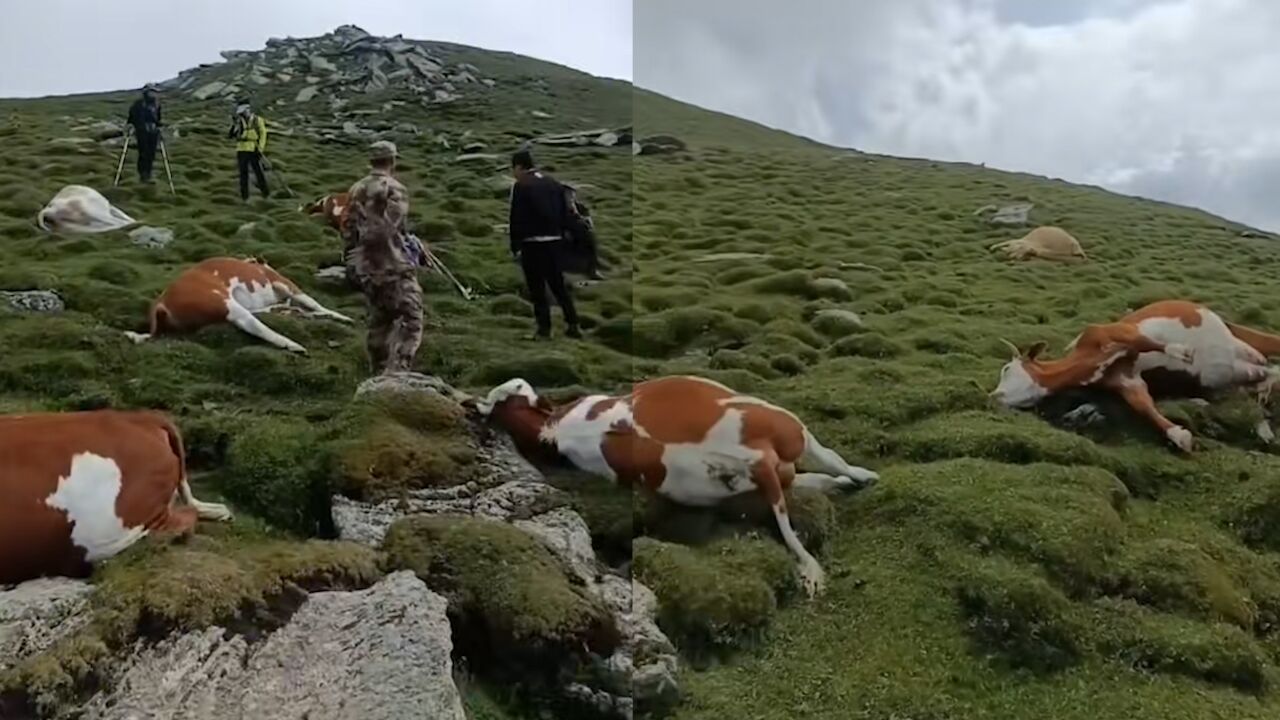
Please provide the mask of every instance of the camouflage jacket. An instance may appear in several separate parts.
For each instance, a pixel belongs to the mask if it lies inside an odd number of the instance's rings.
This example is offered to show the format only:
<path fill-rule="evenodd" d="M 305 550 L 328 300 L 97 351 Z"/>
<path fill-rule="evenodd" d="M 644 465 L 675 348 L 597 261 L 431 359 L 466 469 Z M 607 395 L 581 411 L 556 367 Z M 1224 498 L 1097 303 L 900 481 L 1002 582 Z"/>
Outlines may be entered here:
<path fill-rule="evenodd" d="M 403 239 L 407 234 L 406 223 L 409 208 L 407 189 L 387 171 L 376 169 L 350 188 L 350 206 L 343 234 L 345 247 L 358 274 L 374 279 L 401 275 L 413 271 L 415 264 L 405 251 Z"/>

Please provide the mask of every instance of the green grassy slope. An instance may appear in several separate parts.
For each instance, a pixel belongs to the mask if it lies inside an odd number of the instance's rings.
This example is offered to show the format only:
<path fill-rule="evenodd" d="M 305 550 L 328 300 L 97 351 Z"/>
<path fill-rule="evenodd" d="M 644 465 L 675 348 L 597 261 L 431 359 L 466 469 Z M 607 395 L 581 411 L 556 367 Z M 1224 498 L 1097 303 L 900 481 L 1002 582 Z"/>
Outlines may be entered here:
<path fill-rule="evenodd" d="M 679 371 L 705 374 L 788 406 L 851 462 L 880 469 L 884 480 L 868 493 L 835 499 L 836 531 L 821 559 L 830 575 L 826 596 L 754 614 L 773 619 L 766 637 L 683 675 L 686 702 L 675 716 L 686 720 L 816 718 L 1264 718 L 1280 711 L 1275 685 L 1280 644 L 1274 633 L 1280 602 L 1277 520 L 1280 460 L 1251 437 L 1258 409 L 1236 399 L 1206 410 L 1184 401 L 1163 406 L 1197 433 L 1201 446 L 1192 458 L 1175 457 L 1157 434 L 1113 404 L 1103 404 L 1109 422 L 1084 434 L 1058 429 L 1034 414 L 995 411 L 985 399 L 1008 355 L 998 338 L 1024 343 L 1045 339 L 1057 353 L 1086 323 L 1107 320 L 1150 300 L 1174 296 L 1201 300 L 1231 318 L 1268 329 L 1280 327 L 1280 299 L 1269 277 L 1280 259 L 1273 241 L 1239 238 L 1239 226 L 1203 213 L 1026 175 L 836 150 L 637 91 L 636 133 L 672 132 L 689 142 L 688 154 L 635 159 L 635 342 L 642 374 Z M 1032 224 L 1058 224 L 1079 237 L 1093 261 L 1088 264 L 1009 263 L 986 252 L 986 246 L 1026 231 L 988 226 L 972 214 L 985 204 L 1033 200 Z M 855 310 L 866 324 L 859 330 L 813 320 L 818 310 Z M 706 254 L 756 252 L 768 258 L 695 262 Z M 740 566 L 724 565 L 720 579 L 730 588 Z"/>

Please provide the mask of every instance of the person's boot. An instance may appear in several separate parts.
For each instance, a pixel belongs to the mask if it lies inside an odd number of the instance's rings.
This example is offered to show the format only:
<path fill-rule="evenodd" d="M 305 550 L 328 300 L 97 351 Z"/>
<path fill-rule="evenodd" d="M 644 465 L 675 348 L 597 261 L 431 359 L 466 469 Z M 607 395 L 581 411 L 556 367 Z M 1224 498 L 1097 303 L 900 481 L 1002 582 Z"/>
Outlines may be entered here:
<path fill-rule="evenodd" d="M 537 329 L 528 339 L 532 341 L 545 341 L 551 339 L 551 333 L 549 329 Z"/>
<path fill-rule="evenodd" d="M 580 328 L 576 325 L 572 325 L 567 328 L 565 335 L 570 338 L 579 340 L 583 338 L 583 335 Z"/>

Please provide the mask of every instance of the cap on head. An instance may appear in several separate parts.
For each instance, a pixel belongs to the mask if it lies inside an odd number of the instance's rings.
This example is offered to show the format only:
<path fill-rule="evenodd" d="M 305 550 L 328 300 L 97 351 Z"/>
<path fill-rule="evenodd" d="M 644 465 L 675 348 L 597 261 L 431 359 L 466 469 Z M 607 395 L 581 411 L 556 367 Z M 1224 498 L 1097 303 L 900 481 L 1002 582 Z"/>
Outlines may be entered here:
<path fill-rule="evenodd" d="M 376 162 L 399 158 L 398 151 L 394 143 L 384 140 L 372 143 L 369 148 L 369 156 L 370 160 Z"/>
<path fill-rule="evenodd" d="M 159 92 L 159 88 L 153 83 L 147 83 L 142 89 L 142 93 L 147 93 L 154 94 Z"/>
<path fill-rule="evenodd" d="M 235 110 L 235 114 L 240 115 L 246 115 L 250 114 L 251 110 L 251 105 L 247 102 L 242 102 L 236 106 Z"/>

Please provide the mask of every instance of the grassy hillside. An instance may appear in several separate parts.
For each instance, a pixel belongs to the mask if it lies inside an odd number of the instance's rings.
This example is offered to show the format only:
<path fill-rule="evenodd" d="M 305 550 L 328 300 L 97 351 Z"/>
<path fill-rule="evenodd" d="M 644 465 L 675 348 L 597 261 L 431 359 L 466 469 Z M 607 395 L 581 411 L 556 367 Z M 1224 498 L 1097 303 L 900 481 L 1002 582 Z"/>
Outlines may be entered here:
<path fill-rule="evenodd" d="M 1108 320 L 1151 300 L 1175 296 L 1203 301 L 1235 321 L 1280 329 L 1280 299 L 1269 276 L 1280 260 L 1274 241 L 1239 237 L 1240 227 L 1203 213 L 1050 180 L 969 166 L 890 158 L 830 148 L 637 91 L 636 133 L 674 132 L 691 145 L 687 154 L 635 159 L 635 345 L 641 374 L 694 371 L 765 396 L 798 412 L 825 443 L 884 476 L 877 488 L 835 500 L 822 560 L 830 576 L 827 594 L 814 602 L 799 600 L 772 576 L 774 555 L 751 561 L 754 539 L 719 540 L 690 554 L 651 540 L 636 544 L 636 565 L 667 604 L 682 607 L 686 655 L 710 655 L 682 675 L 687 700 L 675 716 L 687 720 L 829 718 L 1265 718 L 1279 712 L 1277 613 L 1280 609 L 1280 458 L 1252 437 L 1259 410 L 1238 399 L 1205 409 L 1184 401 L 1162 404 L 1166 412 L 1195 431 L 1201 445 L 1192 458 L 1179 457 L 1124 408 L 1100 398 L 1107 422 L 1077 434 L 1033 414 L 994 410 L 985 398 L 1008 355 L 998 338 L 1024 344 L 1045 339 L 1056 354 L 1086 323 Z M 1080 238 L 1093 262 L 1082 265 L 1003 262 L 984 248 L 1026 230 L 990 227 L 972 213 L 983 205 L 1032 200 L 1032 224 L 1058 224 Z M 854 311 L 864 325 L 824 315 L 829 308 Z M 659 579 L 674 571 L 700 582 L 664 586 Z M 701 262 L 710 254 L 759 254 Z"/>
<path fill-rule="evenodd" d="M 307 536 L 332 534 L 326 504 L 331 482 L 329 461 L 335 452 L 394 452 L 406 429 L 361 445 L 359 411 L 345 414 L 357 384 L 367 376 L 363 297 L 315 276 L 316 270 L 341 262 L 338 233 L 296 211 L 299 202 L 348 188 L 367 171 L 367 139 L 323 144 L 304 131 L 316 123 L 335 123 L 326 92 L 307 104 L 293 101 L 304 80 L 253 87 L 252 99 L 271 125 L 267 153 L 298 197 L 286 197 L 274 176 L 275 198 L 240 204 L 233 144 L 225 138 L 232 106 L 230 98 L 198 101 L 176 91 L 163 95 L 166 122 L 178 132 L 166 140 L 178 196 L 171 198 L 159 158 L 153 187 L 138 185 L 131 151 L 120 188 L 111 188 L 120 149 L 95 143 L 85 125 L 124 118 L 134 92 L 29 100 L 0 100 L 0 155 L 7 170 L 0 182 L 0 291 L 54 290 L 66 301 L 66 311 L 53 316 L 17 312 L 0 303 L 0 412 L 150 407 L 171 412 L 182 428 L 201 497 L 231 501 L 239 517 L 231 528 L 203 522 L 195 548 L 158 553 L 141 550 L 106 565 L 98 578 L 100 621 L 52 657 L 0 678 L 0 715 L 6 714 L 5 693 L 14 689 L 50 707 L 71 704 L 107 647 L 124 647 L 138 630 L 116 606 L 134 606 L 143 586 L 165 627 L 181 629 L 226 620 L 226 611 L 269 602 L 273 589 L 299 576 L 336 587 L 369 582 L 373 555 L 358 548 L 300 543 Z M 417 127 L 386 133 L 401 149 L 400 176 L 411 192 L 411 225 L 482 298 L 465 302 L 443 277 L 423 273 L 427 325 L 415 368 L 476 392 L 521 375 L 554 393 L 584 388 L 621 388 L 629 383 L 631 156 L 628 148 L 533 148 L 536 158 L 563 179 L 581 184 L 581 195 L 593 210 L 603 251 L 616 267 L 609 280 L 578 291 L 588 341 L 527 342 L 534 323 L 518 267 L 510 260 L 505 233 L 507 156 L 527 139 L 545 134 L 630 124 L 631 87 L 530 58 L 436 43 L 433 53 L 448 63 L 473 63 L 494 88 L 467 92 L 455 103 L 428 106 L 399 90 L 349 95 L 343 113 L 367 111 L 358 122 L 388 121 Z M 281 352 L 227 326 L 134 346 L 121 331 L 145 331 L 148 305 L 179 272 L 202 258 L 260 256 L 327 306 L 356 318 L 356 327 L 272 313 L 263 321 L 310 350 L 304 357 Z M 124 231 L 82 236 L 44 234 L 33 224 L 37 213 L 63 185 L 90 184 L 141 223 L 173 229 L 177 239 L 165 249 L 137 248 Z M 453 446 L 441 441 L 449 462 L 411 447 L 406 451 L 437 476 L 460 462 Z M 475 142 L 497 158 L 460 164 L 455 158 Z M 200 598 L 191 598 L 191 581 L 203 568 L 223 579 L 198 583 Z M 229 71 L 221 65 L 201 70 L 200 84 L 224 78 Z M 624 496 L 614 492 L 618 514 L 629 519 Z M 227 575 L 229 566 L 253 575 L 252 582 Z M 477 707 L 491 704 L 473 687 L 468 691 Z"/>

